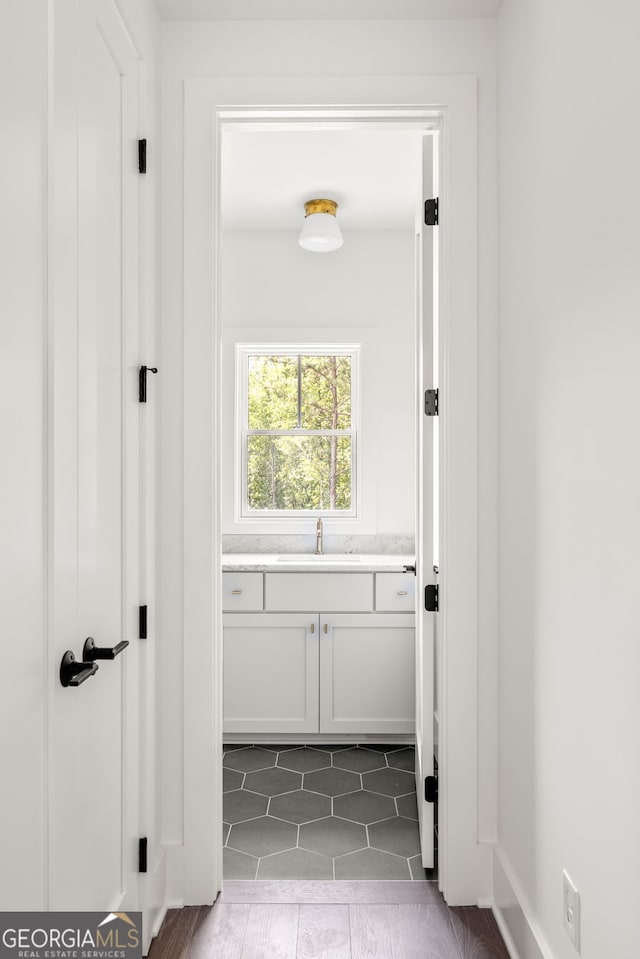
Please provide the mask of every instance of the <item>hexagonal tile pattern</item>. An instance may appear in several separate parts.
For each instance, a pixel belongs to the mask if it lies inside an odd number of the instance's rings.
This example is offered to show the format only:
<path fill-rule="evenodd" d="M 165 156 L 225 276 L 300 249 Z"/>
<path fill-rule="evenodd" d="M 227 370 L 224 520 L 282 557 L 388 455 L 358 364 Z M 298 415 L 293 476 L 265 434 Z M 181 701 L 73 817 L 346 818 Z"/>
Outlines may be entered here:
<path fill-rule="evenodd" d="M 274 796 L 300 789 L 302 782 L 302 774 L 284 769 L 274 767 L 247 774 L 243 788 L 268 796 Z"/>
<path fill-rule="evenodd" d="M 399 817 L 395 817 L 374 824 L 369 827 L 369 841 L 371 847 L 400 856 L 407 858 L 411 857 L 419 846 L 419 831 L 417 822 Z"/>
<path fill-rule="evenodd" d="M 302 874 L 306 880 L 333 880 L 333 862 L 331 858 L 301 849 L 293 849 L 288 851 L 273 855 L 260 860 L 257 878 L 277 880 L 298 879 Z"/>
<path fill-rule="evenodd" d="M 415 776 L 410 773 L 392 768 L 386 768 L 363 774 L 363 785 L 365 789 L 385 795 L 394 797 L 404 795 L 415 790 Z"/>
<path fill-rule="evenodd" d="M 393 799 L 363 790 L 334 798 L 333 809 L 334 815 L 357 823 L 368 824 L 395 816 L 395 808 Z"/>
<path fill-rule="evenodd" d="M 336 796 L 359 789 L 361 785 L 360 776 L 352 772 L 335 768 L 331 768 L 305 774 L 302 788 L 329 796 Z"/>
<path fill-rule="evenodd" d="M 285 822 L 265 816 L 232 826 L 227 842 L 227 846 L 243 853 L 259 858 L 295 847 L 297 838 L 297 827 L 293 824 Z"/>
<path fill-rule="evenodd" d="M 396 804 L 399 816 L 415 820 L 418 821 L 418 814 L 416 793 L 412 793 L 407 795 L 396 798 Z"/>
<path fill-rule="evenodd" d="M 407 771 L 415 774 L 415 752 L 413 748 L 409 748 L 396 751 L 388 755 L 387 760 L 390 767 Z"/>
<path fill-rule="evenodd" d="M 233 879 L 254 880 L 256 876 L 258 864 L 258 859 L 242 853 L 230 848 L 226 847 L 223 850 L 223 874 L 226 879 Z"/>
<path fill-rule="evenodd" d="M 425 869 L 422 865 L 422 860 L 420 855 L 409 858 L 409 864 L 412 880 L 424 880 L 427 878 Z"/>
<path fill-rule="evenodd" d="M 243 772 L 249 772 L 274 766 L 277 758 L 277 753 L 258 747 L 249 747 L 245 749 L 231 751 L 224 756 L 223 765 L 228 768 Z"/>
<path fill-rule="evenodd" d="M 237 790 L 241 789 L 244 777 L 244 773 L 228 768 L 223 768 L 223 791 L 226 792 L 233 790 Z"/>
<path fill-rule="evenodd" d="M 301 825 L 298 842 L 299 847 L 331 857 L 340 856 L 357 850 L 367 846 L 367 835 L 364 826 L 333 817 L 328 818 Z"/>
<path fill-rule="evenodd" d="M 331 757 L 330 753 L 311 748 L 304 747 L 283 753 L 278 759 L 278 766 L 300 772 L 307 772 L 324 768 L 331 766 Z"/>
<path fill-rule="evenodd" d="M 281 819 L 298 824 L 324 818 L 331 814 L 331 798 L 302 790 L 298 790 L 294 792 L 272 798 L 269 807 L 269 815 Z"/>
<path fill-rule="evenodd" d="M 225 793 L 223 799 L 223 813 L 224 821 L 233 824 L 257 818 L 266 815 L 268 802 L 268 798 L 242 789 Z"/>
<path fill-rule="evenodd" d="M 358 851 L 335 859 L 334 864 L 336 880 L 411 880 L 411 875 L 407 860 L 371 848 Z"/>
<path fill-rule="evenodd" d="M 305 745 L 239 744 L 224 748 L 224 782 L 223 813 L 224 875 L 226 879 L 303 880 L 431 880 L 437 878 L 437 867 L 425 870 L 421 866 L 413 748 L 402 745 L 354 744 L 327 745 L 314 743 Z"/>
<path fill-rule="evenodd" d="M 368 751 L 358 747 L 338 753 L 334 757 L 334 766 L 340 768 L 356 772 L 365 772 L 380 768 L 386 767 L 385 755 L 372 751 Z"/>

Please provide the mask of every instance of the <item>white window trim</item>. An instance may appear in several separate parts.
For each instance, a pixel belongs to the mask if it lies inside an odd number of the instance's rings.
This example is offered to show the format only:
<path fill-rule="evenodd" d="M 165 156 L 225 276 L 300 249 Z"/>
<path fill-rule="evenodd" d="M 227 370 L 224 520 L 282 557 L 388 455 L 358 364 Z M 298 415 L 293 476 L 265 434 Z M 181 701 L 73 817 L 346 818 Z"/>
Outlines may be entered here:
<path fill-rule="evenodd" d="M 235 515 L 241 519 L 273 521 L 316 518 L 335 519 L 359 519 L 361 476 L 359 450 L 361 411 L 359 384 L 360 380 L 360 343 L 349 344 L 329 342 L 313 344 L 301 343 L 262 343 L 255 344 L 236 343 L 236 408 L 238 412 L 234 466 L 236 496 Z M 312 510 L 251 510 L 248 505 L 248 454 L 248 437 L 256 433 L 248 427 L 248 358 L 257 355 L 325 356 L 330 355 L 350 356 L 351 362 L 351 424 L 349 429 L 341 431 L 341 435 L 351 436 L 351 508 L 347 510 L 316 509 Z M 327 431 L 297 429 L 291 435 L 324 435 Z"/>
<path fill-rule="evenodd" d="M 377 417 L 379 364 L 377 330 L 371 327 L 293 328 L 224 327 L 222 333 L 222 387 L 223 409 L 234 410 L 233 416 L 222 417 L 222 533 L 227 534 L 254 535 L 289 535 L 314 533 L 317 517 L 323 515 L 326 531 L 343 535 L 377 533 L 377 464 L 378 454 Z M 355 419 L 354 427 L 357 435 L 354 466 L 356 511 L 315 511 L 292 513 L 284 511 L 278 515 L 256 513 L 243 516 L 243 493 L 241 479 L 243 413 L 240 391 L 237 387 L 242 351 L 261 347 L 267 352 L 287 347 L 298 352 L 327 352 L 328 347 L 347 353 L 357 348 Z"/>

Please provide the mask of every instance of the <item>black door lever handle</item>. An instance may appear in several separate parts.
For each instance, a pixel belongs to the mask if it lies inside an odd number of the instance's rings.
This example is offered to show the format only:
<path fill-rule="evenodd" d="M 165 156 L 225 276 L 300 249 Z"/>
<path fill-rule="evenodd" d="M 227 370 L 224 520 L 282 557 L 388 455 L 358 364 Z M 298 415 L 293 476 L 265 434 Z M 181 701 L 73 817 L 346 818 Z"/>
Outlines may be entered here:
<path fill-rule="evenodd" d="M 63 687 L 74 686 L 79 686 L 86 680 L 95 674 L 99 668 L 97 663 L 84 661 L 82 662 L 77 662 L 74 654 L 71 650 L 67 650 L 63 656 L 60 666 L 60 682 Z"/>
<path fill-rule="evenodd" d="M 122 641 L 112 648 L 106 647 L 97 647 L 93 638 L 89 636 L 84 643 L 83 652 L 83 660 L 89 663 L 93 663 L 97 660 L 112 660 L 124 650 L 129 645 L 129 641 Z"/>

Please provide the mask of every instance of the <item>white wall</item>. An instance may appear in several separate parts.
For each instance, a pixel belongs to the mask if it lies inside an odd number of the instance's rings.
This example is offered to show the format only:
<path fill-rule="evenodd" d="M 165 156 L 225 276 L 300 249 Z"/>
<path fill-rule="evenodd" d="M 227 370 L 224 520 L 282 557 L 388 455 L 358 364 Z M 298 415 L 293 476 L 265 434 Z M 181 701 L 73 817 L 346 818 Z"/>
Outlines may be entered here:
<path fill-rule="evenodd" d="M 582 895 L 582 957 L 628 959 L 638 955 L 636 907 L 640 894 L 639 746 L 640 606 L 640 423 L 638 400 L 640 341 L 639 124 L 640 64 L 637 48 L 640 26 L 639 5 L 623 0 L 505 0 L 499 21 L 500 319 L 500 514 L 500 659 L 499 850 L 531 921 L 555 959 L 569 959 L 576 954 L 562 928 L 561 872 L 566 867 Z"/>
<path fill-rule="evenodd" d="M 367 504 L 368 523 L 325 521 L 325 532 L 414 535 L 414 408 L 415 322 L 414 237 L 412 231 L 346 231 L 344 247 L 332 255 L 313 255 L 299 248 L 297 233 L 290 231 L 224 231 L 222 248 L 221 312 L 225 335 L 233 328 L 239 341 L 244 340 L 243 328 L 257 328 L 268 341 L 272 328 L 290 329 L 289 340 L 295 342 L 295 330 L 322 329 L 320 342 L 343 339 L 345 329 L 363 328 L 369 331 L 369 346 L 364 348 L 362 378 L 374 387 L 363 396 L 362 422 L 365 439 L 376 455 L 363 480 L 363 498 Z M 285 525 L 252 524 L 250 528 L 233 524 L 233 421 L 227 417 L 224 435 L 226 454 L 223 458 L 223 533 L 294 531 Z M 234 367 L 223 361 L 224 408 L 233 409 Z M 315 531 L 315 520 L 305 523 L 309 533 Z"/>
<path fill-rule="evenodd" d="M 182 678 L 182 586 L 183 569 L 182 510 L 183 373 L 182 369 L 183 253 L 183 84 L 186 76 L 379 76 L 383 92 L 385 75 L 474 74 L 479 78 L 479 335 L 480 483 L 481 487 L 480 564 L 480 789 L 482 797 L 478 813 L 478 833 L 481 840 L 494 837 L 494 756 L 496 607 L 495 590 L 496 546 L 496 298 L 495 21 L 432 21 L 258 22 L 166 22 L 162 24 L 163 104 L 162 364 L 163 368 L 161 486 L 162 537 L 160 593 L 166 660 L 163 664 L 164 688 L 172 691 L 162 714 L 167 745 L 165 785 L 165 840 L 180 844 L 183 835 L 182 752 L 182 701 L 175 691 Z"/>

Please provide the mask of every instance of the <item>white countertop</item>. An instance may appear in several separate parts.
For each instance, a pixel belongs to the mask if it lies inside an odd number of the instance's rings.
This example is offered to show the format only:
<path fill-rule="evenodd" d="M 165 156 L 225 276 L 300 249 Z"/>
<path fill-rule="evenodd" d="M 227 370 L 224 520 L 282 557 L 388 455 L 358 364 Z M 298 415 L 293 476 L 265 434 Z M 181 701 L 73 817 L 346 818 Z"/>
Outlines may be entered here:
<path fill-rule="evenodd" d="M 227 553 L 222 556 L 222 571 L 267 571 L 271 572 L 312 571 L 389 572 L 402 572 L 406 566 L 415 566 L 415 556 L 406 554 L 324 554 L 317 556 L 312 553 L 307 554 L 295 553 L 288 554 L 266 553 L 259 554 Z"/>

